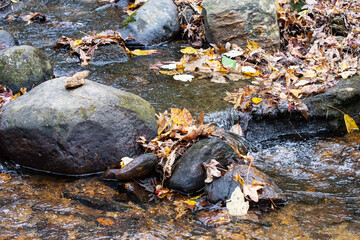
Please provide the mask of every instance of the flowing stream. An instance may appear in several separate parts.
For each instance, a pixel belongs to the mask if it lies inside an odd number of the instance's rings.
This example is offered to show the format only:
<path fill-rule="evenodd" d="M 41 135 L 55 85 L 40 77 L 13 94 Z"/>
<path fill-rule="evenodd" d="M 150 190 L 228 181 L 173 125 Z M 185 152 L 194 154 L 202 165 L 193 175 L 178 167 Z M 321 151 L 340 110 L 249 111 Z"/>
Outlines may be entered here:
<path fill-rule="evenodd" d="M 256 166 L 269 175 L 288 197 L 288 204 L 273 210 L 254 209 L 245 218 L 233 219 L 229 224 L 220 224 L 226 221 L 226 216 L 221 215 L 211 216 L 200 213 L 189 213 L 177 219 L 175 208 L 170 202 L 150 203 L 131 201 L 119 190 L 116 182 L 103 182 L 96 176 L 84 178 L 72 178 L 42 174 L 27 170 L 7 162 L 0 163 L 0 239 L 182 239 L 358 239 L 360 235 L 360 134 L 340 136 L 255 143 L 259 147 L 254 153 Z M 178 61 L 182 55 L 179 50 L 188 45 L 183 41 L 171 42 L 152 47 L 160 53 L 147 56 L 129 57 L 123 56 L 114 61 L 98 61 L 81 68 L 77 58 L 70 56 L 68 50 L 55 48 L 55 42 L 63 36 L 81 38 L 84 34 L 94 30 L 98 32 L 109 29 L 119 29 L 126 17 L 123 10 L 124 4 L 100 6 L 96 0 L 25 0 L 14 4 L 12 14 L 24 15 L 33 12 L 40 12 L 46 15 L 48 21 L 42 24 L 19 21 L 1 21 L 0 26 L 15 35 L 20 44 L 30 44 L 43 50 L 54 63 L 55 76 L 70 76 L 76 72 L 87 69 L 91 71 L 88 79 L 138 94 L 153 104 L 157 112 L 161 112 L 172 107 L 185 108 L 196 114 L 204 110 L 206 117 L 228 129 L 233 123 L 230 113 L 224 114 L 230 105 L 222 100 L 226 93 L 249 82 L 230 82 L 226 84 L 213 83 L 205 78 L 186 83 L 173 80 L 171 76 L 159 75 L 148 68 L 158 61 Z"/>

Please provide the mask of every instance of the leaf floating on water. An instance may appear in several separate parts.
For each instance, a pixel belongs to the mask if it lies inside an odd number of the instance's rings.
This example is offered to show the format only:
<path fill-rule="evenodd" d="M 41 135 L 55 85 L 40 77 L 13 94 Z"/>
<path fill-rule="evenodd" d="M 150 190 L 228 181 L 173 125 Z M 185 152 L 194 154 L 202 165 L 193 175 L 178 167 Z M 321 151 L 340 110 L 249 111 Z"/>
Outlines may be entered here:
<path fill-rule="evenodd" d="M 353 118 L 352 118 L 347 114 L 345 114 L 344 117 L 345 122 L 348 134 L 349 133 L 351 133 L 356 130 L 359 131 L 359 129 Z"/>
<path fill-rule="evenodd" d="M 143 50 L 137 49 L 129 52 L 132 53 L 130 54 L 137 56 L 143 56 L 150 55 L 155 53 L 159 53 L 158 52 L 157 50 Z"/>
<path fill-rule="evenodd" d="M 182 74 L 180 75 L 175 75 L 172 77 L 176 80 L 186 82 L 191 82 L 194 77 L 193 75 L 186 74 Z"/>
<path fill-rule="evenodd" d="M 193 48 L 194 47 L 186 47 L 185 49 L 181 49 L 180 52 L 186 54 L 194 54 L 198 52 L 198 50 Z"/>
<path fill-rule="evenodd" d="M 243 132 L 241 127 L 240 124 L 236 123 L 238 124 L 235 124 L 235 125 L 231 127 L 230 132 L 237 134 L 241 136 L 243 136 Z"/>
<path fill-rule="evenodd" d="M 253 99 L 252 97 L 252 102 L 257 105 L 258 104 L 262 101 L 262 98 L 254 97 Z"/>

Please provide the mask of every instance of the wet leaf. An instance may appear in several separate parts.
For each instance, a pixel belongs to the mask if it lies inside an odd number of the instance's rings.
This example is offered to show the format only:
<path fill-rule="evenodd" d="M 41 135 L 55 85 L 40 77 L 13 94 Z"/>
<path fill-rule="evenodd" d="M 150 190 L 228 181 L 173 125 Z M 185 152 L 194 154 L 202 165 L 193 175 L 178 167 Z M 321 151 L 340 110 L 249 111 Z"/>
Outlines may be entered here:
<path fill-rule="evenodd" d="M 344 117 L 345 122 L 348 134 L 349 133 L 351 133 L 356 130 L 359 131 L 359 129 L 353 118 L 352 118 L 347 114 L 345 114 Z"/>
<path fill-rule="evenodd" d="M 184 202 L 184 203 L 194 206 L 198 203 L 197 202 L 192 200 L 186 200 L 182 202 Z"/>
<path fill-rule="evenodd" d="M 111 219 L 107 218 L 98 218 L 97 221 L 99 223 L 103 226 L 112 226 L 114 223 Z"/>
<path fill-rule="evenodd" d="M 121 160 L 121 164 L 120 165 L 122 169 L 126 164 L 130 163 L 133 159 L 134 158 L 127 157 L 123 157 Z"/>
<path fill-rule="evenodd" d="M 237 134 L 241 136 L 243 136 L 243 132 L 241 127 L 240 124 L 236 123 L 238 124 L 235 124 L 235 125 L 231 127 L 230 132 Z"/>
<path fill-rule="evenodd" d="M 247 47 L 250 51 L 254 51 L 258 49 L 259 48 L 258 44 L 252 41 L 248 40 L 247 39 L 248 45 L 247 43 Z"/>
<path fill-rule="evenodd" d="M 234 180 L 242 185 L 246 183 L 245 182 L 239 174 L 237 171 L 236 174 L 233 178 Z"/>
<path fill-rule="evenodd" d="M 249 207 L 249 202 L 244 200 L 246 199 L 245 198 L 243 193 L 240 187 L 236 187 L 231 196 L 229 200 L 227 201 L 226 206 L 228 208 L 229 212 L 230 215 L 235 216 L 242 216 L 247 214 Z"/>
<path fill-rule="evenodd" d="M 143 56 L 150 55 L 155 53 L 159 53 L 158 52 L 157 50 L 143 50 L 137 49 L 129 52 L 132 53 L 130 54 L 137 56 Z"/>
<path fill-rule="evenodd" d="M 197 50 L 192 47 L 186 47 L 185 49 L 181 49 L 180 52 L 186 54 L 193 54 L 198 52 L 198 50 Z"/>
<path fill-rule="evenodd" d="M 186 82 L 191 82 L 194 77 L 195 76 L 187 74 L 183 74 L 181 75 L 175 75 L 172 77 L 176 80 Z"/>
<path fill-rule="evenodd" d="M 262 98 L 254 97 L 253 99 L 252 97 L 252 102 L 257 105 L 258 104 L 263 100 Z"/>

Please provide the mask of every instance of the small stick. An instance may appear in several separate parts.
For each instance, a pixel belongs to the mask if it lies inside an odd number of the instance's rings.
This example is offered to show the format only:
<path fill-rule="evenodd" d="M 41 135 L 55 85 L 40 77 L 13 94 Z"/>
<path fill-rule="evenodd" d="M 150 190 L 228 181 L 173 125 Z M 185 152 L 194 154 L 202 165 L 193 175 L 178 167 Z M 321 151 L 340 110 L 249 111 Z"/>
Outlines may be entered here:
<path fill-rule="evenodd" d="M 336 110 L 337 110 L 345 115 L 347 114 L 345 113 L 341 110 L 337 108 L 330 105 L 325 105 L 327 106 Z"/>

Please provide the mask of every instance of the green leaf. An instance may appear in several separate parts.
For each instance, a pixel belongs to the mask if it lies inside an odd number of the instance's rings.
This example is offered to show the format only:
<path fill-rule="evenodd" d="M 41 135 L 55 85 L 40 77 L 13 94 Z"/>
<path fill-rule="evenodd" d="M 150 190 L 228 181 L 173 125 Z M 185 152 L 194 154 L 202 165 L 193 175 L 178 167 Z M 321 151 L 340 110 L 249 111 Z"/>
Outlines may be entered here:
<path fill-rule="evenodd" d="M 232 59 L 227 57 L 223 55 L 222 58 L 222 65 L 225 67 L 229 67 L 236 68 L 236 61 L 232 60 Z"/>

